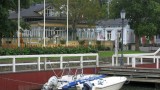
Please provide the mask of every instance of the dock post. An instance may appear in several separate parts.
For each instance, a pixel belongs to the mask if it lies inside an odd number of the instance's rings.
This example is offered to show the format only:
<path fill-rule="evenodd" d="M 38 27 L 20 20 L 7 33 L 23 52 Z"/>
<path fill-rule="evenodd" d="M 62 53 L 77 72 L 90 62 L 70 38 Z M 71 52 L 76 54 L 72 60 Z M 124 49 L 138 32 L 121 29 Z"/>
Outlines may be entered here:
<path fill-rule="evenodd" d="M 136 68 L 135 67 L 136 65 L 136 61 L 134 56 L 132 59 L 132 67 Z"/>
<path fill-rule="evenodd" d="M 156 63 L 156 69 L 159 69 L 159 58 L 156 58 L 157 62 Z"/>
<path fill-rule="evenodd" d="M 12 67 L 12 71 L 15 72 L 16 70 L 15 61 L 15 57 L 14 57 L 12 62 L 13 66 Z"/>
<path fill-rule="evenodd" d="M 131 58 L 127 57 L 127 65 L 131 64 L 130 63 L 130 60 L 129 59 Z"/>
<path fill-rule="evenodd" d="M 155 63 L 157 61 L 155 60 L 156 58 L 155 57 L 153 58 L 153 63 Z M 154 55 L 155 56 L 155 55 Z"/>
<path fill-rule="evenodd" d="M 80 59 L 80 67 L 83 68 L 83 56 L 81 56 Z"/>
<path fill-rule="evenodd" d="M 44 65 L 44 70 L 47 70 L 47 65 L 46 61 L 47 61 L 45 56 Z"/>
<path fill-rule="evenodd" d="M 60 69 L 63 69 L 63 57 L 61 55 L 60 60 Z"/>
<path fill-rule="evenodd" d="M 143 60 L 141 56 L 140 61 L 140 63 L 143 64 Z"/>
<path fill-rule="evenodd" d="M 96 55 L 96 66 L 99 67 L 99 57 L 100 56 Z"/>
<path fill-rule="evenodd" d="M 119 57 L 116 57 L 116 66 L 118 66 L 118 61 Z"/>
<path fill-rule="evenodd" d="M 37 63 L 38 65 L 37 66 L 39 72 L 40 70 L 40 57 L 38 57 Z"/>
<path fill-rule="evenodd" d="M 114 66 L 114 56 L 112 56 L 112 66 Z"/>

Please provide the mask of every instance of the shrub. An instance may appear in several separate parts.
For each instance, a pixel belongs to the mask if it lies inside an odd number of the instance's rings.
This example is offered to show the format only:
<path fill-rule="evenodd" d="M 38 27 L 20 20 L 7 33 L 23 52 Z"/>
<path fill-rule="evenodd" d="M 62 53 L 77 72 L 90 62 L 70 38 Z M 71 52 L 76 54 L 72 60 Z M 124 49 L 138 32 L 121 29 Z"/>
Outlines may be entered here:
<path fill-rule="evenodd" d="M 61 44 L 65 44 L 66 42 L 66 40 L 62 39 L 60 41 Z"/>
<path fill-rule="evenodd" d="M 79 44 L 82 45 L 86 44 L 85 43 L 85 40 L 79 40 Z"/>
<path fill-rule="evenodd" d="M 96 41 L 97 46 L 98 45 L 101 45 L 101 41 Z"/>
<path fill-rule="evenodd" d="M 8 48 L 0 48 L 0 55 L 26 55 L 41 54 L 70 54 L 75 53 L 73 54 L 80 53 L 91 53 L 89 52 L 94 53 L 98 51 L 96 50 L 99 50 L 94 47 L 90 46 L 86 47 L 82 46 L 76 47 L 67 47 L 59 46 L 57 47 L 35 47 L 29 48 L 31 47 L 19 48 L 10 49 Z"/>

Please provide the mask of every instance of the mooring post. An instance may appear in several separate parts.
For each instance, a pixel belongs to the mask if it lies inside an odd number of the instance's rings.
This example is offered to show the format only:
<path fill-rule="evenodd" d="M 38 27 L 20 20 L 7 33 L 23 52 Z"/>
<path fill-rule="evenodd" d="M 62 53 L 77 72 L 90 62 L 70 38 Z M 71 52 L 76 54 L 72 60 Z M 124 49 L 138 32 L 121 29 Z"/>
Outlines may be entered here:
<path fill-rule="evenodd" d="M 159 69 L 159 58 L 156 58 L 157 62 L 156 63 L 156 68 Z"/>
<path fill-rule="evenodd" d="M 40 57 L 38 57 L 37 63 L 38 65 L 37 66 L 39 72 L 40 70 Z"/>
<path fill-rule="evenodd" d="M 13 72 L 16 72 L 15 60 L 15 58 L 14 56 L 12 63 L 13 64 L 12 69 Z"/>
<path fill-rule="evenodd" d="M 81 56 L 80 59 L 80 67 L 83 68 L 83 56 Z"/>
<path fill-rule="evenodd" d="M 97 53 L 96 58 L 96 66 L 99 67 L 99 55 Z"/>
<path fill-rule="evenodd" d="M 134 56 L 132 59 L 132 67 L 136 68 L 135 67 L 136 65 L 136 61 Z"/>
<path fill-rule="evenodd" d="M 60 56 L 60 69 L 63 69 L 63 56 Z"/>
<path fill-rule="evenodd" d="M 47 70 L 47 65 L 46 61 L 47 61 L 45 56 L 44 65 L 44 70 Z"/>

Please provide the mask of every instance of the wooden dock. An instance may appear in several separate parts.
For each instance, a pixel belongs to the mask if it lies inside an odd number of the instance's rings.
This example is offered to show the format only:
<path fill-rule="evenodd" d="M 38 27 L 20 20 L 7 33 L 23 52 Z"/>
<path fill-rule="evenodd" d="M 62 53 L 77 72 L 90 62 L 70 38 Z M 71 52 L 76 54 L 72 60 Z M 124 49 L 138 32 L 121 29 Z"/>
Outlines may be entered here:
<path fill-rule="evenodd" d="M 102 67 L 98 73 L 101 74 L 107 74 L 109 76 L 126 76 L 128 80 L 128 81 L 141 82 L 157 83 L 160 83 L 160 69 L 146 69 L 136 68 L 120 67 L 103 67 L 103 69 Z"/>

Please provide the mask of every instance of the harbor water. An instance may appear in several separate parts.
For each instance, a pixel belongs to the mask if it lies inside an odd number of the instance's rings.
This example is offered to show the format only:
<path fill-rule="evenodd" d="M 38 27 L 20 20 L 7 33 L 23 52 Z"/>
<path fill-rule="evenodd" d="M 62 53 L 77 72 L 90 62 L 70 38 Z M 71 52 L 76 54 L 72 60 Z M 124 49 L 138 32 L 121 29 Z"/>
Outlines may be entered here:
<path fill-rule="evenodd" d="M 123 87 L 119 90 L 160 90 L 160 84 L 150 83 L 143 83 L 139 82 L 141 83 L 133 82 L 128 82 L 124 84 Z M 68 90 L 77 90 L 74 88 L 70 89 Z"/>
<path fill-rule="evenodd" d="M 120 90 L 160 90 L 160 84 L 150 83 L 143 83 L 131 82 L 127 82 L 127 84 L 126 82 Z M 76 90 L 76 88 L 71 88 L 68 90 Z M 54 90 L 56 90 L 55 88 Z"/>
<path fill-rule="evenodd" d="M 121 89 L 119 90 L 160 90 L 160 84 L 150 83 L 142 83 L 132 82 L 128 82 L 130 83 L 125 83 Z"/>

